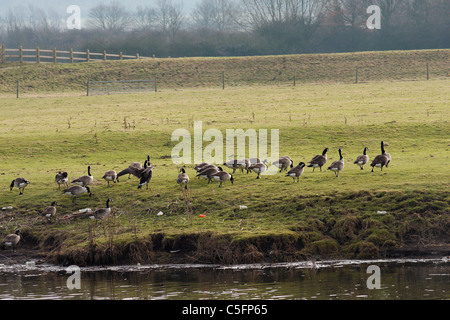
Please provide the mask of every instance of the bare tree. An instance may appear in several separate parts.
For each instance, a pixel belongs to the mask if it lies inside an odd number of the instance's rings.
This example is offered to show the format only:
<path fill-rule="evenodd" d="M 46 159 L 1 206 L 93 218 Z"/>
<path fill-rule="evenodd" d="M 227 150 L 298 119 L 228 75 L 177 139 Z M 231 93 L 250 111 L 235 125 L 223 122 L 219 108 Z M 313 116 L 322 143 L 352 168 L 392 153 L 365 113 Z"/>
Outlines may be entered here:
<path fill-rule="evenodd" d="M 162 31 L 170 35 L 173 40 L 177 34 L 181 29 L 184 18 L 183 11 L 183 6 L 181 2 L 176 4 L 169 0 L 158 0 L 157 5 L 156 14 L 159 25 Z"/>
<path fill-rule="evenodd" d="M 126 10 L 124 6 L 117 2 L 114 2 L 108 5 L 101 4 L 91 9 L 89 16 L 89 21 L 92 27 L 110 31 L 123 31 L 132 25 L 134 20 L 131 14 Z"/>
<path fill-rule="evenodd" d="M 358 28 L 365 24 L 367 17 L 366 12 L 367 6 L 364 1 L 358 0 L 333 0 L 328 2 L 327 7 L 327 11 L 334 15 L 338 15 L 337 18 L 345 25 L 354 28 Z"/>
<path fill-rule="evenodd" d="M 241 0 L 246 16 L 247 22 L 257 26 L 269 23 L 282 23 L 296 21 L 308 25 L 318 22 L 322 17 L 327 0 Z"/>
<path fill-rule="evenodd" d="M 157 20 L 158 16 L 157 11 L 155 8 L 149 7 L 138 6 L 136 10 L 136 18 L 135 20 L 137 27 L 145 29 L 153 29 L 157 27 Z"/>
<path fill-rule="evenodd" d="M 198 2 L 191 15 L 195 27 L 222 31 L 229 30 L 235 30 L 238 25 L 237 21 L 238 17 L 239 9 L 236 2 L 232 0 L 203 0 Z"/>

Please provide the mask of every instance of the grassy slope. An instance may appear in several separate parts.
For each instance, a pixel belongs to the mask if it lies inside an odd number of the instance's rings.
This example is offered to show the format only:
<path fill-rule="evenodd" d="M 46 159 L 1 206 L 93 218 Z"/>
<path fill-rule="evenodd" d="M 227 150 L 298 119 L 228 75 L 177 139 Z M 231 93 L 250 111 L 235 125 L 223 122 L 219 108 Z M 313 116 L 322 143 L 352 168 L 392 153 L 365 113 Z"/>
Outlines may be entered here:
<path fill-rule="evenodd" d="M 1 164 L 0 183 L 4 188 L 0 195 L 0 206 L 14 205 L 14 212 L 3 211 L 1 218 L 2 234 L 20 227 L 47 249 L 56 246 L 78 263 L 85 261 L 108 262 L 112 254 L 111 244 L 145 243 L 152 238 L 152 248 L 187 251 L 196 248 L 195 258 L 207 262 L 259 261 L 263 252 L 279 253 L 283 260 L 288 253 L 295 258 L 318 254 L 345 254 L 362 257 L 376 257 L 386 249 L 418 241 L 448 241 L 449 214 L 448 210 L 450 173 L 448 169 L 449 103 L 448 80 L 424 82 L 383 82 L 357 85 L 347 84 L 305 85 L 298 87 L 242 87 L 225 90 L 203 88 L 184 90 L 165 90 L 156 94 L 92 97 L 66 97 L 3 99 L 0 103 Z M 170 142 L 171 133 L 178 128 L 191 129 L 192 120 L 203 121 L 203 129 L 255 128 L 280 129 L 280 153 L 291 155 L 296 162 L 308 160 L 326 147 L 331 148 L 330 161 L 336 160 L 339 146 L 344 149 L 347 167 L 338 180 L 329 172 L 306 172 L 299 185 L 280 174 L 257 181 L 254 175 L 236 174 L 235 185 L 222 189 L 194 179 L 188 194 L 184 196 L 175 183 L 177 169 L 168 158 L 174 144 Z M 112 169 L 119 171 L 134 161 L 143 161 L 148 153 L 152 156 L 152 162 L 158 165 L 149 191 L 137 191 L 137 181 L 124 179 L 110 189 L 99 179 L 105 171 Z M 52 179 L 58 170 L 67 170 L 72 178 L 85 174 L 87 164 L 92 166 L 96 181 L 92 199 L 83 198 L 75 205 L 59 193 Z M 362 172 L 351 162 L 366 146 L 370 147 L 372 157 L 378 154 L 381 138 L 389 143 L 388 151 L 394 156 L 392 166 L 383 173 Z M 95 226 L 86 219 L 67 223 L 61 217 L 82 208 L 103 206 L 107 196 L 112 198 L 117 217 L 106 226 Z M 36 214 L 53 200 L 58 200 L 59 219 L 57 223 L 47 224 Z M 8 191 L 9 181 L 18 176 L 26 176 L 32 183 L 23 196 Z M 136 259 L 147 251 L 128 246 L 125 252 Z M 92 257 L 82 250 L 96 244 L 101 257 Z M 209 233 L 227 237 L 225 242 L 209 238 Z M 124 118 L 136 128 L 124 129 Z M 241 260 L 230 254 L 230 250 L 241 253 Z M 389 211 L 388 215 L 377 215 L 378 210 Z M 238 210 L 240 205 L 248 206 L 249 210 Z M 206 220 L 198 218 L 199 214 L 207 214 Z M 160 211 L 166 213 L 161 218 L 155 214 Z M 194 173 L 190 166 L 188 172 L 193 179 Z"/>
<path fill-rule="evenodd" d="M 353 83 L 355 79 L 355 68 L 359 67 L 359 81 L 410 80 L 426 80 L 426 63 L 430 65 L 431 79 L 448 78 L 450 67 L 450 50 L 422 50 L 420 51 L 402 51 L 301 55 L 222 58 L 196 58 L 162 59 L 98 63 L 83 63 L 72 65 L 57 64 L 25 65 L 12 64 L 0 65 L 0 93 L 15 95 L 17 79 L 21 81 L 21 94 L 28 94 L 48 92 L 62 92 L 85 91 L 87 80 L 108 80 L 157 79 L 160 89 L 201 87 L 214 88 L 222 88 L 222 72 L 225 71 L 226 86 L 253 85 L 292 85 L 295 71 L 298 83 L 327 83 L 334 82 Z"/>

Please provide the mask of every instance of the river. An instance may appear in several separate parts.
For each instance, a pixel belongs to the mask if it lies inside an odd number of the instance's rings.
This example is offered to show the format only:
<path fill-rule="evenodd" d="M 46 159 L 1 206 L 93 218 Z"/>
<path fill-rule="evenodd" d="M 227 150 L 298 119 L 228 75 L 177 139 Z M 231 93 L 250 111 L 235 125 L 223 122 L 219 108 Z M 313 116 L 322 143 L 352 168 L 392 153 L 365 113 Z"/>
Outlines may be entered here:
<path fill-rule="evenodd" d="M 353 260 L 305 262 L 278 264 L 265 264 L 225 266 L 215 265 L 142 265 L 107 267 L 77 268 L 69 270 L 62 267 L 43 264 L 36 265 L 32 260 L 24 265 L 0 265 L 0 299 L 5 300 L 152 300 L 292 300 L 300 299 L 309 300 L 441 300 L 450 299 L 450 263 L 448 258 L 440 259 L 413 259 L 358 261 Z"/>

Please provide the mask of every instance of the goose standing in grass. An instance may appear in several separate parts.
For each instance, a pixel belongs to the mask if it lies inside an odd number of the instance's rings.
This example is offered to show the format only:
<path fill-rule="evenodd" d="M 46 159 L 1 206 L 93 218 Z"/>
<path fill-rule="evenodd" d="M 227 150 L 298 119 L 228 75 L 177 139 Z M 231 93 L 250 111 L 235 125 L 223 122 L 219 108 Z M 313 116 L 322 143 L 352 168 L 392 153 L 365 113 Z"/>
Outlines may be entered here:
<path fill-rule="evenodd" d="M 72 181 L 72 183 L 77 185 L 80 186 L 85 187 L 92 184 L 94 180 L 94 178 L 91 174 L 91 166 L 88 166 L 88 174 L 89 175 L 80 177 Z"/>
<path fill-rule="evenodd" d="M 102 220 L 106 218 L 110 215 L 111 211 L 110 202 L 112 202 L 112 200 L 108 198 L 106 203 L 106 207 L 104 208 L 100 208 L 94 211 L 91 216 L 93 218 L 96 220 Z"/>
<path fill-rule="evenodd" d="M 266 165 L 267 161 L 268 160 L 264 160 L 264 162 L 260 162 L 252 165 L 249 167 L 249 171 L 253 171 L 253 172 L 257 173 L 257 178 L 255 179 L 261 179 L 260 175 L 268 170 L 268 166 Z"/>
<path fill-rule="evenodd" d="M 344 169 L 344 165 L 345 163 L 344 159 L 342 155 L 342 151 L 343 150 L 339 149 L 340 160 L 333 162 L 328 168 L 328 170 L 332 171 L 335 173 L 336 177 L 339 177 L 339 173 Z"/>
<path fill-rule="evenodd" d="M 322 167 L 326 164 L 327 160 L 327 153 L 329 150 L 329 148 L 326 148 L 321 155 L 316 155 L 309 163 L 308 167 L 312 167 L 313 169 L 313 173 L 315 170 L 315 168 L 320 168 L 320 171 L 322 171 Z"/>
<path fill-rule="evenodd" d="M 22 195 L 24 191 L 24 190 L 30 183 L 27 179 L 23 178 L 18 178 L 14 180 L 13 180 L 10 185 L 10 191 L 12 191 L 14 187 L 18 188 L 20 193 L 18 194 L 21 195 Z"/>
<path fill-rule="evenodd" d="M 138 186 L 138 189 L 142 189 L 142 188 L 145 184 L 148 191 L 149 187 L 149 184 L 153 176 L 153 171 L 154 167 L 152 166 L 148 166 L 141 172 L 140 177 L 140 182 Z"/>
<path fill-rule="evenodd" d="M 381 171 L 383 171 L 383 167 L 388 167 L 389 164 L 391 160 L 391 158 L 390 154 L 387 154 L 384 147 L 385 144 L 383 140 L 381 143 L 381 154 L 377 156 L 376 156 L 371 165 L 372 169 L 372 172 L 374 172 L 374 168 L 377 167 L 377 168 L 381 168 Z"/>
<path fill-rule="evenodd" d="M 55 177 L 55 181 L 58 185 L 60 190 L 61 186 L 61 185 L 65 185 L 66 189 L 67 188 L 69 187 L 68 182 L 68 173 L 66 172 L 58 172 Z"/>
<path fill-rule="evenodd" d="M 306 164 L 304 162 L 300 162 L 299 165 L 293 168 L 287 173 L 286 177 L 292 177 L 294 181 L 295 183 L 295 181 L 299 182 L 299 178 L 303 175 Z"/>
<path fill-rule="evenodd" d="M 109 171 L 107 171 L 102 178 L 108 182 L 108 187 L 112 186 L 110 184 L 110 182 L 112 182 L 114 183 L 118 182 L 117 172 L 113 170 Z"/>
<path fill-rule="evenodd" d="M 77 185 L 64 190 L 63 193 L 64 194 L 72 196 L 72 202 L 75 202 L 75 198 L 85 193 L 88 193 L 90 198 L 92 195 L 92 194 L 89 187 L 85 187 L 79 186 Z"/>
<path fill-rule="evenodd" d="M 220 183 L 219 187 L 223 187 L 223 182 L 226 181 L 230 181 L 233 185 L 234 181 L 233 175 L 227 172 L 221 171 L 220 171 L 211 175 L 211 180 L 213 181 L 220 182 Z"/>
<path fill-rule="evenodd" d="M 187 190 L 188 189 L 189 177 L 184 168 L 181 168 L 180 173 L 178 176 L 177 181 L 177 182 L 181 187 L 185 186 L 183 187 Z"/>
<path fill-rule="evenodd" d="M 5 237 L 1 243 L 1 246 L 8 247 L 10 247 L 12 251 L 15 251 L 16 247 L 19 242 L 21 238 L 21 234 L 20 230 L 17 230 L 14 234 L 10 234 Z"/>
<path fill-rule="evenodd" d="M 283 171 L 287 171 L 288 168 L 294 168 L 292 159 L 288 156 L 285 156 L 278 159 L 278 160 L 272 163 L 272 165 L 273 165 L 280 169 L 280 173 Z"/>
<path fill-rule="evenodd" d="M 144 167 L 141 163 L 137 162 L 131 163 L 128 168 L 118 173 L 117 178 L 117 182 L 120 177 L 128 174 L 128 179 L 130 179 L 132 175 L 138 178 L 140 178 L 140 176 L 141 172 L 146 168 L 144 168 L 146 164 L 150 162 L 150 156 L 148 155 L 146 160 L 144 163 Z"/>
<path fill-rule="evenodd" d="M 55 201 L 51 203 L 51 205 L 45 208 L 41 215 L 49 220 L 51 220 L 52 217 L 56 215 L 57 208 L 56 210 L 56 208 L 57 202 Z"/>
<path fill-rule="evenodd" d="M 369 162 L 369 156 L 367 155 L 367 151 L 370 150 L 366 147 L 364 150 L 362 155 L 358 156 L 354 163 L 355 164 L 359 166 L 360 166 L 361 170 L 364 170 L 364 166 Z"/>

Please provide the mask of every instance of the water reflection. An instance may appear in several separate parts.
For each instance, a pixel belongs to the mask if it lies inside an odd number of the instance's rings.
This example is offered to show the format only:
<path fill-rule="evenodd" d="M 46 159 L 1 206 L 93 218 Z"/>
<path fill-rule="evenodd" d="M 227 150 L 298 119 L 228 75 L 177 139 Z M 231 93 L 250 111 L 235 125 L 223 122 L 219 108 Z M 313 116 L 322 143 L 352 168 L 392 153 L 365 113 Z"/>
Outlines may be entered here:
<path fill-rule="evenodd" d="M 381 270 L 381 290 L 368 290 L 366 283 L 369 276 L 367 272 L 368 263 L 343 262 L 318 265 L 314 269 L 310 265 L 300 264 L 241 266 L 226 267 L 220 266 L 185 266 L 180 268 L 173 266 L 139 266 L 81 269 L 81 290 L 69 290 L 67 286 L 68 275 L 64 269 L 52 267 L 39 267 L 32 270 L 22 268 L 8 269 L 0 266 L 0 299 L 34 299 L 94 300 L 109 299 L 116 300 L 129 299 L 198 300 L 202 299 L 239 300 L 267 300 L 271 299 L 280 300 L 305 299 L 312 300 L 353 300 L 450 299 L 450 265 L 444 260 L 433 261 L 404 261 L 400 262 L 386 261 L 375 261 Z"/>

